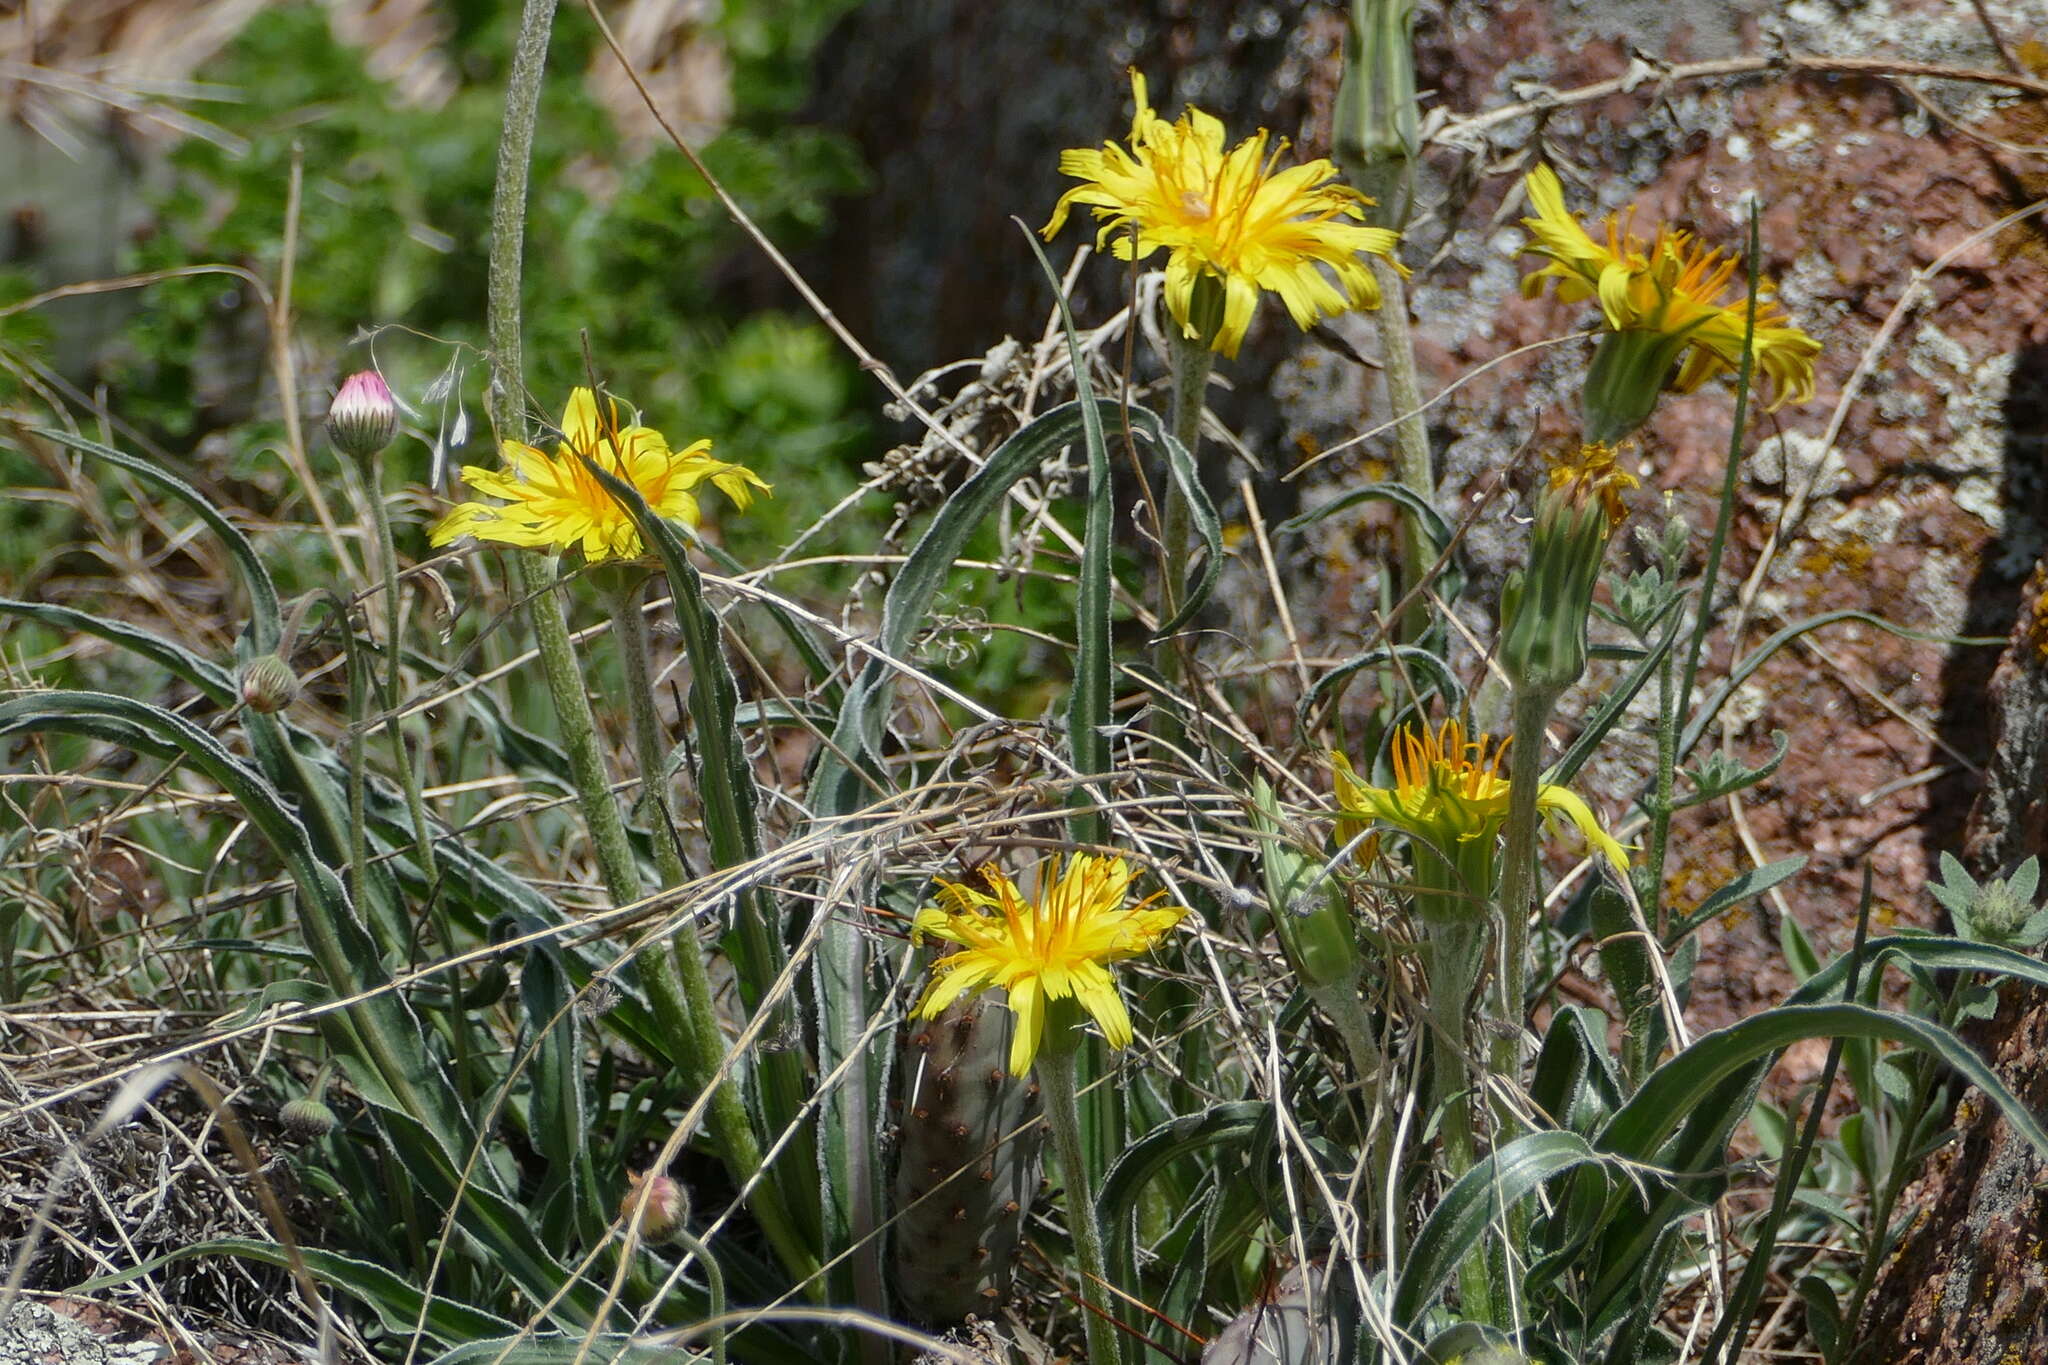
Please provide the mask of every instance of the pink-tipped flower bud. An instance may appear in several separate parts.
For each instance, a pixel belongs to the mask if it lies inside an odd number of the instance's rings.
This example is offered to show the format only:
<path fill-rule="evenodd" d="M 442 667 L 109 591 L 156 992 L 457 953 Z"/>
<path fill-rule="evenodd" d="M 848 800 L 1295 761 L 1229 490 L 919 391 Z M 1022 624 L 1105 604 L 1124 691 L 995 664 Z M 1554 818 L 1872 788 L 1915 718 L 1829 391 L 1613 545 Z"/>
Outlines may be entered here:
<path fill-rule="evenodd" d="M 366 459 L 384 449 L 395 438 L 398 422 L 397 405 L 385 381 L 375 371 L 363 371 L 350 376 L 343 384 L 331 404 L 327 419 L 330 437 L 337 448 L 356 459 Z"/>
<path fill-rule="evenodd" d="M 287 662 L 276 654 L 267 654 L 246 661 L 241 668 L 240 685 L 242 700 L 251 710 L 264 714 L 274 714 L 287 708 L 297 700 L 301 691 L 300 681 Z"/>
<path fill-rule="evenodd" d="M 679 1184 L 665 1174 L 628 1172 L 629 1187 L 620 1204 L 620 1216 L 630 1224 L 637 1215 L 640 1238 L 649 1242 L 665 1242 L 672 1232 L 683 1224 L 689 1216 L 689 1204 L 687 1196 Z"/>

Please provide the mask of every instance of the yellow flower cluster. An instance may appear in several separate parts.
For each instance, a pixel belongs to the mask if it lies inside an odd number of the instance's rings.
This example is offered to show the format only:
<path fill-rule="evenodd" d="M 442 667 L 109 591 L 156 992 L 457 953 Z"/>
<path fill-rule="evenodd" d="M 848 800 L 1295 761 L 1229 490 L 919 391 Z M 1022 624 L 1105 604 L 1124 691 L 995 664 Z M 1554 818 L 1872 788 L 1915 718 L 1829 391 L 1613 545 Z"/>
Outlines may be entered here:
<path fill-rule="evenodd" d="M 1333 753 L 1335 799 L 1344 821 L 1380 821 L 1429 842 L 1447 854 L 1460 842 L 1491 839 L 1500 834 L 1509 814 L 1510 783 L 1500 770 L 1509 748 L 1506 740 L 1495 746 L 1484 737 L 1468 741 L 1462 724 L 1452 719 L 1433 732 L 1419 724 L 1406 727 L 1395 736 L 1392 753 L 1394 786 L 1380 789 L 1362 782 L 1343 753 Z M 1585 801 L 1561 785 L 1541 784 L 1537 799 L 1538 811 L 1564 815 L 1619 872 L 1628 868 L 1627 850 L 1602 828 Z"/>
<path fill-rule="evenodd" d="M 1061 871 L 1055 861 L 1042 868 L 1037 900 L 1027 900 L 1013 881 L 992 864 L 982 872 L 989 891 L 942 880 L 939 904 L 921 909 L 913 922 L 913 939 L 938 938 L 962 947 L 934 964 L 934 975 L 913 1013 L 918 1017 L 935 1018 L 958 996 L 994 987 L 1003 989 L 1016 1020 L 1008 1067 L 1015 1076 L 1027 1072 L 1040 1048 L 1048 1003 L 1073 998 L 1094 1018 L 1111 1047 L 1120 1048 L 1132 1041 L 1132 1023 L 1107 964 L 1148 951 L 1188 913 L 1184 907 L 1158 904 L 1162 892 L 1131 907 L 1124 904 L 1135 874 L 1122 857 L 1076 853 Z"/>

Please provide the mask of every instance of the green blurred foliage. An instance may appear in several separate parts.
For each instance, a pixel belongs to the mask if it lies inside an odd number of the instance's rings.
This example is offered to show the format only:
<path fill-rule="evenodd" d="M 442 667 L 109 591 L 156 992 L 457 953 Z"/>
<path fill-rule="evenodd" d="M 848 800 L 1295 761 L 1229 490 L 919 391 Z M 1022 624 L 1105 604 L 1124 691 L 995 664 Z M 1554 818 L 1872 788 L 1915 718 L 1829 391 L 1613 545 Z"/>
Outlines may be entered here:
<path fill-rule="evenodd" d="M 341 370 L 366 364 L 371 351 L 347 343 L 383 324 L 373 354 L 400 394 L 436 421 L 438 405 L 420 402 L 426 387 L 461 353 L 472 444 L 457 459 L 488 460 L 478 401 L 484 366 L 450 346 L 482 344 L 489 211 L 512 22 L 505 5 L 456 5 L 447 52 L 464 85 L 442 109 L 407 108 L 365 70 L 361 52 L 337 42 L 319 5 L 283 5 L 258 16 L 207 74 L 241 102 L 207 107 L 208 117 L 249 144 L 242 156 L 194 139 L 174 152 L 175 179 L 157 203 L 158 227 L 127 264 L 138 271 L 220 260 L 279 277 L 293 156 L 305 166 L 293 288 L 296 340 Z M 580 7 L 566 5 L 557 24 L 534 159 L 527 252 L 525 373 L 537 405 L 551 412 L 586 375 L 585 344 L 601 379 L 679 442 L 709 434 L 724 457 L 754 464 L 772 481 L 801 468 L 806 495 L 800 505 L 771 509 L 745 538 L 781 538 L 826 496 L 845 491 L 868 438 L 849 364 L 807 316 L 743 315 L 721 292 L 721 272 L 749 249 L 703 182 L 671 147 L 621 151 L 617 127 L 584 87 L 600 39 Z M 859 191 L 865 177 L 853 147 L 838 133 L 788 122 L 804 93 L 808 52 L 850 0 L 805 0 L 798 4 L 736 5 L 715 23 L 733 61 L 733 121 L 700 150 L 707 163 L 777 243 L 799 244 L 825 226 L 831 198 Z M 259 301 L 214 277 L 161 283 L 124 330 L 109 373 L 120 413 L 177 446 L 228 426 L 241 452 L 279 438 L 259 399 L 267 371 Z"/>

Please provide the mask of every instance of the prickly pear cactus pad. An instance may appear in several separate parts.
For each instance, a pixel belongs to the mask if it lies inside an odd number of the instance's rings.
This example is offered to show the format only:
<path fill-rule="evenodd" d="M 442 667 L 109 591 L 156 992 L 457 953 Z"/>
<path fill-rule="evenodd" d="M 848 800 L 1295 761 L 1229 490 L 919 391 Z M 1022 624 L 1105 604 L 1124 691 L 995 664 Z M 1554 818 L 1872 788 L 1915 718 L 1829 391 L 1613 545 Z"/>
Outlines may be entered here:
<path fill-rule="evenodd" d="M 1007 1294 L 1023 1222 L 1039 1186 L 1043 1132 L 1037 1083 L 1006 1072 L 1011 1015 L 1000 1003 L 985 995 L 957 1001 L 934 1020 L 908 1020 L 899 1028 L 894 1105 L 899 1129 L 893 1195 L 890 1280 L 905 1311 L 931 1324 L 955 1323 L 971 1314 L 989 1316 Z"/>

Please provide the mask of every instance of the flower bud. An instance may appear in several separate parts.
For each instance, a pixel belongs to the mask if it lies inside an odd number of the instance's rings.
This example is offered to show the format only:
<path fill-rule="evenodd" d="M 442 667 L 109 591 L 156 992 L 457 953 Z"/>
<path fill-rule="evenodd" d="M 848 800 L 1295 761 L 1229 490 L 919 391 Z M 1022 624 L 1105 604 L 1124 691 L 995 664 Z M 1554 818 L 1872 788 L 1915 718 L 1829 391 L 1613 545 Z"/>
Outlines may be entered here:
<path fill-rule="evenodd" d="M 1619 493 L 1636 485 L 1634 477 L 1617 468 L 1614 448 L 1595 443 L 1584 445 L 1573 455 L 1553 458 L 1549 485 L 1539 497 L 1528 568 L 1511 576 L 1503 591 L 1501 664 L 1516 687 L 1554 694 L 1573 684 L 1583 673 L 1587 656 L 1587 623 L 1595 587 L 1610 537 L 1626 514 Z"/>
<path fill-rule="evenodd" d="M 311 1141 L 329 1135 L 338 1125 L 338 1117 L 322 1100 L 310 1095 L 304 1095 L 287 1102 L 279 1110 L 279 1121 L 288 1132 L 303 1141 Z"/>
<path fill-rule="evenodd" d="M 1351 0 L 1342 78 L 1333 115 L 1332 155 L 1356 186 L 1378 204 L 1373 221 L 1392 228 L 1405 225 L 1412 196 L 1413 162 L 1420 144 L 1413 50 L 1415 0 Z"/>
<path fill-rule="evenodd" d="M 242 700 L 251 710 L 264 714 L 275 714 L 291 706 L 299 698 L 301 687 L 298 677 L 282 657 L 273 653 L 246 660 L 241 669 L 240 689 Z"/>
<path fill-rule="evenodd" d="M 2005 943 L 2016 937 L 2034 913 L 2034 907 L 2002 878 L 1981 885 L 1971 907 L 1972 927 L 1983 940 L 1994 943 Z"/>
<path fill-rule="evenodd" d="M 1359 973 L 1359 960 L 1348 898 L 1340 884 L 1325 872 L 1322 859 L 1305 854 L 1287 842 L 1281 833 L 1278 807 L 1269 785 L 1261 778 L 1254 782 L 1253 822 L 1260 835 L 1264 878 L 1275 927 L 1289 961 L 1302 981 L 1311 991 L 1335 988 L 1354 990 Z"/>
<path fill-rule="evenodd" d="M 665 1242 L 674 1230 L 683 1225 L 689 1215 L 689 1201 L 681 1186 L 669 1176 L 650 1172 L 628 1172 L 629 1187 L 619 1205 L 620 1216 L 629 1222 L 638 1217 L 638 1235 L 647 1242 Z"/>
<path fill-rule="evenodd" d="M 327 422 L 330 438 L 339 450 L 358 460 L 368 459 L 390 444 L 397 432 L 398 414 L 396 403 L 385 381 L 375 371 L 363 371 L 350 376 L 343 384 L 330 406 Z"/>

